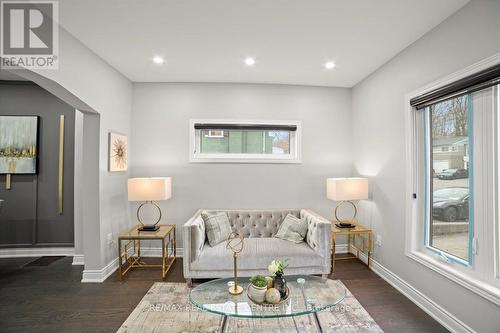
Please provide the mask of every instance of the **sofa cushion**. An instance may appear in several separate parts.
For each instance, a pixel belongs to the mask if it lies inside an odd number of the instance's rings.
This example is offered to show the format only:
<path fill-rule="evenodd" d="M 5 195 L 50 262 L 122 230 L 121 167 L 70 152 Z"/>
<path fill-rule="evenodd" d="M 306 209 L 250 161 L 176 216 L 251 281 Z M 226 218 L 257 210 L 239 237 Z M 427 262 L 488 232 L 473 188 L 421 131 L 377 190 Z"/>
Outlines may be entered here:
<path fill-rule="evenodd" d="M 267 267 L 272 260 L 279 259 L 288 259 L 289 268 L 300 267 L 318 267 L 323 265 L 324 259 L 305 242 L 297 244 L 284 240 L 276 238 L 245 238 L 243 251 L 238 256 L 238 270 L 263 270 L 267 271 Z M 191 268 L 194 270 L 204 270 L 208 271 L 221 270 L 233 270 L 232 252 L 226 248 L 225 244 L 222 243 L 212 247 L 205 245 L 198 258 L 192 263 Z"/>
<path fill-rule="evenodd" d="M 278 230 L 278 229 L 285 217 L 289 214 L 299 217 L 300 215 L 300 210 L 295 210 L 292 209 L 288 210 L 224 210 L 228 215 L 232 231 L 237 233 L 245 238 L 267 238 L 274 237 Z M 215 213 L 222 212 L 222 210 L 207 210 L 207 213 Z"/>
<path fill-rule="evenodd" d="M 206 233 L 209 245 L 213 247 L 214 246 L 222 242 L 226 241 L 232 232 L 227 213 L 223 212 L 213 213 L 202 212 L 201 215 L 204 221 Z"/>
<path fill-rule="evenodd" d="M 290 214 L 288 214 L 283 221 L 280 226 L 277 233 L 276 233 L 275 237 L 295 243 L 299 243 L 303 242 L 307 232 L 308 226 L 307 221 L 296 217 Z"/>

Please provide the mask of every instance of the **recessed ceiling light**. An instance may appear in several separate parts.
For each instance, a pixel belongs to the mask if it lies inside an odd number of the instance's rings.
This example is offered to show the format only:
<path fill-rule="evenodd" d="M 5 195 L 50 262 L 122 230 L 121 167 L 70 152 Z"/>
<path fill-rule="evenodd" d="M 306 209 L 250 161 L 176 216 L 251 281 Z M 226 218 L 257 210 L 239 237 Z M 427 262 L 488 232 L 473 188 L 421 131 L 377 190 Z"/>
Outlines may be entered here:
<path fill-rule="evenodd" d="M 155 64 L 163 64 L 165 62 L 163 57 L 159 56 L 154 56 L 156 57 L 152 57 L 154 58 L 152 59 Z"/>
<path fill-rule="evenodd" d="M 330 70 L 336 67 L 335 63 L 333 61 L 329 61 L 327 62 L 326 62 L 324 66 L 325 66 L 326 69 Z"/>
<path fill-rule="evenodd" d="M 250 57 L 248 57 L 244 59 L 244 63 L 248 66 L 252 66 L 255 65 L 256 62 L 254 58 Z"/>

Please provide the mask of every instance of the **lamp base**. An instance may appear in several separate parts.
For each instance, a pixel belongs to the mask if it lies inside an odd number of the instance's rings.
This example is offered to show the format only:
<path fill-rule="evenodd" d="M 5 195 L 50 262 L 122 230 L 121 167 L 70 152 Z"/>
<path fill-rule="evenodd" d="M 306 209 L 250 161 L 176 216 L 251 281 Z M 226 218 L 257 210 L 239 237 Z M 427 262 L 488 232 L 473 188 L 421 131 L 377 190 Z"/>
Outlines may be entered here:
<path fill-rule="evenodd" d="M 146 231 L 153 232 L 158 230 L 159 228 L 159 226 L 157 225 L 143 225 L 137 229 L 139 230 L 137 231 Z"/>
<path fill-rule="evenodd" d="M 243 288 L 239 285 L 237 285 L 235 290 L 234 286 L 231 286 L 228 290 L 229 293 L 233 295 L 238 295 L 242 293 L 243 292 Z"/>
<path fill-rule="evenodd" d="M 334 212 L 335 218 L 337 222 L 345 227 L 356 223 L 357 209 L 356 205 L 351 201 L 340 201 L 336 206 Z M 350 218 L 352 219 L 344 220 L 339 219 L 338 214 L 338 209 L 345 204 L 350 204 L 353 208 L 353 216 Z"/>
<path fill-rule="evenodd" d="M 355 220 L 340 220 L 342 221 L 338 221 L 338 225 L 339 224 L 344 227 L 354 226 L 353 225 L 355 224 Z"/>

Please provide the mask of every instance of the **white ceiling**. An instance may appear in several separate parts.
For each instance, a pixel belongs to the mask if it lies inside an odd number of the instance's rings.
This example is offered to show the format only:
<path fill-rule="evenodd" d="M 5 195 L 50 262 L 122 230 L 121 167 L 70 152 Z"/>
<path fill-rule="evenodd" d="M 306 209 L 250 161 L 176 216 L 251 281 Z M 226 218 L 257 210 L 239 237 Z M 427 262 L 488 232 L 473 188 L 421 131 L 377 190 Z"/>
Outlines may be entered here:
<path fill-rule="evenodd" d="M 463 6 L 467 0 L 273 0 L 60 0 L 60 21 L 63 27 L 133 82 L 223 82 L 272 83 L 351 87 Z M 248 56 L 255 57 L 257 64 L 251 68 L 244 66 L 243 59 Z M 154 65 L 150 59 L 155 55 L 165 56 L 166 64 Z M 329 59 L 338 65 L 334 70 L 328 71 L 323 66 Z"/>

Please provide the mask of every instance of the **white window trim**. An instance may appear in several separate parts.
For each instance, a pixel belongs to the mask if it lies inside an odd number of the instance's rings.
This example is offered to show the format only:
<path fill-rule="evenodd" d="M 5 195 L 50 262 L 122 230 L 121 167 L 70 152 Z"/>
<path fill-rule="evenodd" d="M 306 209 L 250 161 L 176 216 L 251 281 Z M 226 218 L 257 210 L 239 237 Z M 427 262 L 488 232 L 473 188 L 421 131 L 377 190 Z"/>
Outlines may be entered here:
<path fill-rule="evenodd" d="M 415 130 L 415 113 L 410 105 L 410 100 L 415 97 L 483 70 L 500 63 L 500 53 L 495 55 L 450 75 L 443 79 L 411 92 L 405 96 L 405 111 L 406 159 L 406 196 L 405 213 L 406 227 L 405 252 L 406 256 L 442 275 L 495 304 L 500 306 L 500 288 L 494 285 L 468 275 L 467 270 L 472 268 L 441 258 L 438 254 L 433 254 L 422 249 L 423 245 L 418 243 L 422 240 L 419 228 L 423 227 L 419 215 L 422 210 L 418 205 L 418 199 L 413 199 L 413 193 L 423 193 L 419 189 L 424 181 L 415 177 L 419 167 L 416 160 L 417 147 L 417 134 Z M 497 278 L 500 277 L 500 260 L 498 256 L 498 249 L 500 237 L 500 228 L 496 222 L 495 239 L 495 244 L 497 248 L 495 252 L 495 270 Z M 497 174 L 495 183 L 498 188 L 500 175 Z M 496 142 L 500 148 L 500 138 L 496 138 Z M 495 200 L 500 203 L 500 197 Z M 498 222 L 498 212 L 495 220 Z"/>
<path fill-rule="evenodd" d="M 192 163 L 274 163 L 297 164 L 302 163 L 301 154 L 302 150 L 301 133 L 301 121 L 289 120 L 259 120 L 237 119 L 190 119 L 189 126 L 189 161 Z M 196 144 L 199 137 L 194 127 L 195 123 L 201 123 L 208 124 L 212 123 L 217 124 L 261 124 L 284 125 L 292 125 L 297 127 L 297 128 L 290 140 L 290 155 L 256 154 L 204 154 L 196 152 Z"/>

